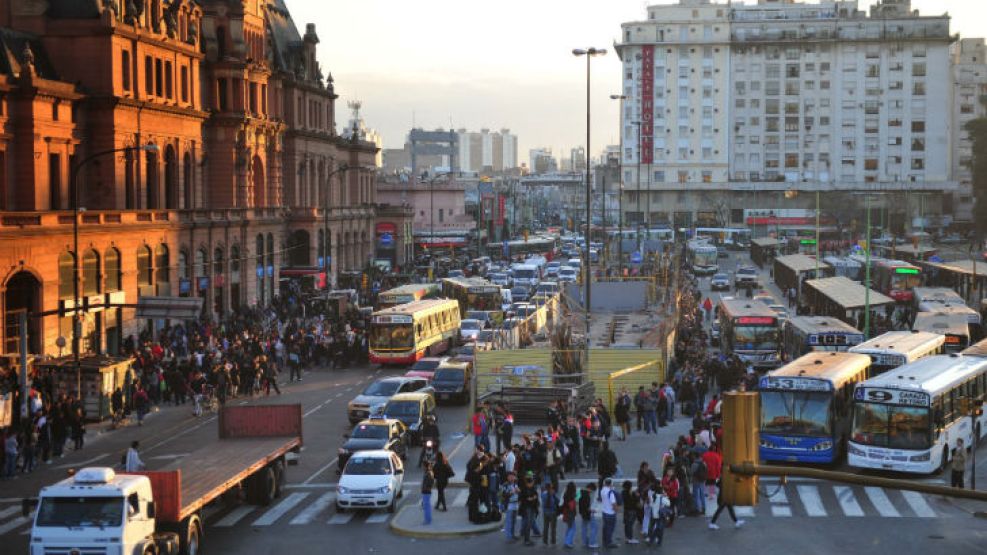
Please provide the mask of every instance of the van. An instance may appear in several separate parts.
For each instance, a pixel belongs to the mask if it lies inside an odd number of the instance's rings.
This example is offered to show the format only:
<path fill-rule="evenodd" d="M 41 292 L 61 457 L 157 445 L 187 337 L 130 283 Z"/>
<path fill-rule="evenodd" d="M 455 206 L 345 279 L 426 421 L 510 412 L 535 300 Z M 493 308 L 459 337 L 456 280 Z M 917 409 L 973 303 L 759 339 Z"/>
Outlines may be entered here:
<path fill-rule="evenodd" d="M 435 400 L 432 392 L 414 392 L 394 395 L 387 403 L 384 409 L 384 417 L 399 420 L 407 426 L 412 444 L 421 444 L 421 434 L 422 426 L 428 418 L 435 416 Z"/>

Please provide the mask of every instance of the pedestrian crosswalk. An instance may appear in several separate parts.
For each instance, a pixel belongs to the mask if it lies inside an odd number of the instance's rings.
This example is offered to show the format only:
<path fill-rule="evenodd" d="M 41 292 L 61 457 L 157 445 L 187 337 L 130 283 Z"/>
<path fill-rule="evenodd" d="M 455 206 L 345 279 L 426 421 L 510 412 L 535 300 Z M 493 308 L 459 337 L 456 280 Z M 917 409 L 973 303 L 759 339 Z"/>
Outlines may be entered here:
<path fill-rule="evenodd" d="M 871 487 L 841 485 L 820 481 L 779 483 L 763 479 L 759 505 L 752 507 L 735 507 L 736 517 L 746 519 L 783 518 L 947 518 L 968 514 L 938 497 L 914 492 Z M 394 515 L 384 510 L 337 512 L 335 505 L 335 491 L 331 489 L 312 488 L 292 491 L 269 506 L 241 505 L 210 507 L 205 514 L 207 525 L 218 530 L 246 527 L 257 529 L 285 526 L 301 526 L 380 525 L 388 523 Z M 2 503 L 0 507 L 0 536 L 11 534 L 30 534 L 31 517 L 21 516 L 21 505 Z M 469 494 L 466 489 L 448 489 L 447 496 L 449 511 L 465 511 Z M 420 504 L 421 498 L 416 488 L 406 487 L 399 505 Z M 706 514 L 710 517 L 716 510 L 715 500 L 707 499 Z"/>

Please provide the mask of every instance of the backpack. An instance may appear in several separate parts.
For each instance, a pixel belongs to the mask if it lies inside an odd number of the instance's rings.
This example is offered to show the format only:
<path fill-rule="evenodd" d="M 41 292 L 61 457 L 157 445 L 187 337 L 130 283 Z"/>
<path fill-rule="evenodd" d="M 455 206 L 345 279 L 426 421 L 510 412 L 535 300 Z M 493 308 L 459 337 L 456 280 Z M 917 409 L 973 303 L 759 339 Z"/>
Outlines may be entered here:
<path fill-rule="evenodd" d="M 694 482 L 699 483 L 704 483 L 707 479 L 708 474 L 706 464 L 702 459 L 698 459 L 695 470 L 693 474 Z"/>
<path fill-rule="evenodd" d="M 578 512 L 585 520 L 590 518 L 591 503 L 591 499 L 589 495 L 583 495 L 581 491 L 578 500 Z"/>

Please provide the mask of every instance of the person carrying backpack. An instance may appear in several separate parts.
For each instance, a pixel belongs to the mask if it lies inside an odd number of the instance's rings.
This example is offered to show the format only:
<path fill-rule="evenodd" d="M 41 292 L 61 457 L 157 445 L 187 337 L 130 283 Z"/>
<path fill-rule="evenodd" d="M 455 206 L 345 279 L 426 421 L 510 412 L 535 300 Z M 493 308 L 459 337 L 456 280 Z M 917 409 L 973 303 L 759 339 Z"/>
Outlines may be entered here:
<path fill-rule="evenodd" d="M 706 482 L 708 478 L 708 472 L 706 464 L 701 456 L 691 455 L 692 462 L 691 466 L 692 470 L 692 494 L 696 510 L 701 514 L 705 514 L 706 510 Z"/>
<path fill-rule="evenodd" d="M 594 505 L 594 500 L 597 496 L 596 492 L 597 488 L 595 483 L 590 483 L 579 492 L 578 509 L 581 519 L 581 531 L 583 546 L 592 549 L 596 549 L 599 547 L 597 543 L 598 525 L 595 518 L 596 507 Z"/>
<path fill-rule="evenodd" d="M 541 503 L 543 523 L 543 534 L 542 539 L 544 545 L 556 545 L 559 500 L 555 485 L 550 482 L 544 486 L 544 490 L 541 496 Z"/>
<path fill-rule="evenodd" d="M 566 525 L 566 529 L 564 539 L 564 547 L 571 550 L 574 546 L 573 544 L 575 537 L 575 521 L 578 510 L 576 485 L 570 481 L 566 486 L 563 496 L 561 508 L 563 521 Z"/>

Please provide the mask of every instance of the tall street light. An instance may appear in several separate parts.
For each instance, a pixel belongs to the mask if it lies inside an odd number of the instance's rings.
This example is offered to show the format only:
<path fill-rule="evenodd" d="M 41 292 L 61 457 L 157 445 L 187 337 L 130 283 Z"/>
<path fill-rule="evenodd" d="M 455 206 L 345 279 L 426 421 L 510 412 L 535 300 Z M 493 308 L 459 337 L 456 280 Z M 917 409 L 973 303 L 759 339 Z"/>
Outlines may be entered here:
<path fill-rule="evenodd" d="M 591 196 L 592 192 L 590 160 L 591 160 L 590 136 L 591 128 L 591 92 L 590 88 L 591 80 L 591 61 L 593 57 L 606 55 L 606 49 L 600 49 L 593 47 L 583 49 L 572 49 L 573 56 L 586 56 L 586 152 L 585 156 L 586 170 L 586 189 L 585 193 L 586 227 L 584 238 L 585 262 L 585 329 L 587 350 L 589 348 L 590 334 L 591 296 L 592 264 L 590 257 L 591 229 Z"/>
<path fill-rule="evenodd" d="M 442 177 L 451 177 L 454 172 L 450 171 L 438 173 L 430 178 L 428 180 L 430 191 L 430 218 L 429 241 L 429 245 L 434 245 L 435 241 L 434 230 L 434 185 L 436 180 Z M 434 279 L 435 271 L 434 255 L 430 255 L 429 265 L 432 271 L 431 279 Z M 478 191 L 478 195 L 480 202 L 480 208 L 482 211 L 482 197 L 480 197 Z M 479 229 L 478 231 L 478 243 L 479 241 Z"/>
<path fill-rule="evenodd" d="M 100 157 L 121 152 L 128 152 L 141 151 L 158 153 L 160 149 L 157 145 L 150 144 L 148 145 L 123 147 L 96 152 L 84 158 L 72 168 L 70 179 L 70 185 L 73 198 L 73 299 L 73 333 L 72 346 L 73 360 L 77 376 L 77 392 L 80 402 L 82 398 L 81 383 L 81 365 L 80 358 L 81 344 L 80 285 L 79 222 L 80 212 L 84 212 L 86 208 L 80 207 L 80 198 L 78 180 L 78 174 L 85 165 Z"/>
<path fill-rule="evenodd" d="M 620 132 L 619 147 L 620 165 L 619 188 L 620 186 L 619 197 L 619 219 L 618 224 L 619 228 L 618 235 L 618 261 L 619 275 L 622 277 L 624 273 L 623 250 L 623 203 L 624 185 L 623 178 L 624 174 L 623 167 L 623 159 L 624 155 L 623 148 L 623 130 L 621 127 Z M 620 101 L 621 122 L 623 117 L 623 105 L 628 96 L 612 94 L 609 99 Z"/>

